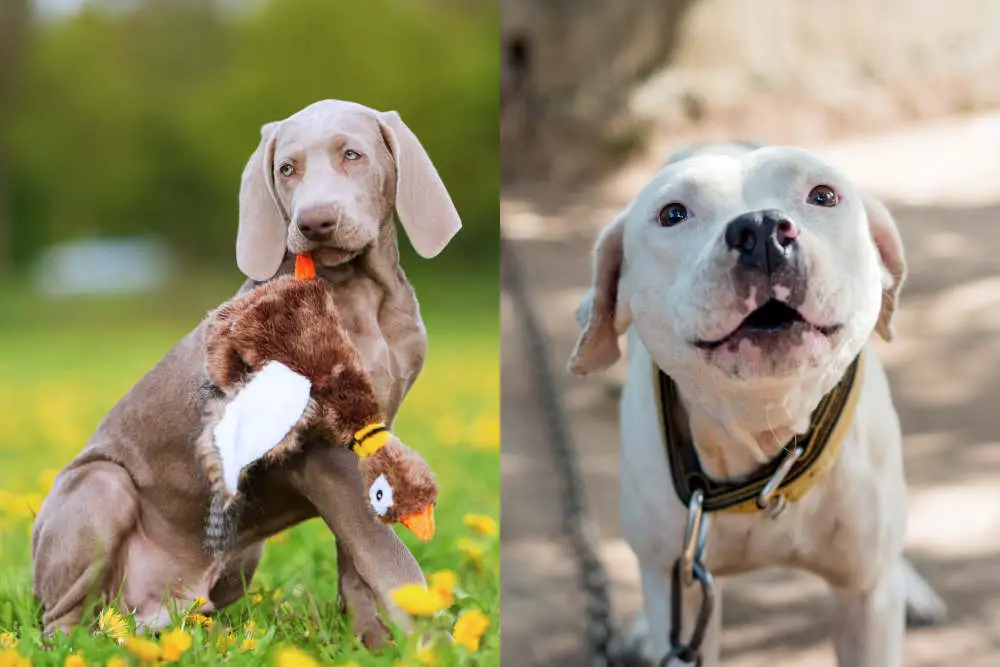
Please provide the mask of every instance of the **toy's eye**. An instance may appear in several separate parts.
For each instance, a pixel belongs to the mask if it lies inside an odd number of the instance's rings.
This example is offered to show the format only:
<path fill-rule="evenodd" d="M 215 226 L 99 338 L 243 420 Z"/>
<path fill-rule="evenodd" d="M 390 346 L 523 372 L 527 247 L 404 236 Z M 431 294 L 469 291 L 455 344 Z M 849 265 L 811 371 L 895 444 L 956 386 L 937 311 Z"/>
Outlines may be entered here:
<path fill-rule="evenodd" d="M 835 207 L 839 202 L 839 197 L 834 189 L 826 185 L 818 185 L 811 190 L 808 197 L 808 202 L 813 205 L 825 207 Z"/>
<path fill-rule="evenodd" d="M 349 148 L 344 154 L 345 158 L 352 161 L 360 159 L 363 156 L 358 152 Z"/>
<path fill-rule="evenodd" d="M 668 227 L 673 226 L 689 218 L 689 213 L 686 207 L 682 204 L 678 202 L 672 202 L 663 207 L 659 212 L 658 216 L 658 220 L 661 226 Z"/>
<path fill-rule="evenodd" d="M 370 504 L 379 516 L 385 516 L 388 511 L 393 505 L 393 491 L 384 474 L 380 474 L 374 481 L 369 489 Z"/>
<path fill-rule="evenodd" d="M 282 163 L 279 168 L 279 173 L 283 176 L 288 177 L 292 176 L 295 172 L 295 166 L 288 162 Z"/>

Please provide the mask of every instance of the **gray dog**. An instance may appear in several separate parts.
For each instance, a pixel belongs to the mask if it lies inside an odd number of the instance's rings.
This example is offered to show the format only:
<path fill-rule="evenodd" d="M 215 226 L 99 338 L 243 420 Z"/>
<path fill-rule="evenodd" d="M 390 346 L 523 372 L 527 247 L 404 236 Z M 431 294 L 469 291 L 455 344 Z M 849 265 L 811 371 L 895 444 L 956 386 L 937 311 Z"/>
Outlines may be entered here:
<path fill-rule="evenodd" d="M 282 467 L 268 469 L 254 479 L 255 503 L 242 515 L 239 544 L 229 557 L 216 561 L 204 547 L 204 528 L 211 492 L 193 454 L 193 442 L 203 415 L 206 384 L 203 323 L 178 343 L 107 415 L 84 450 L 61 471 L 37 518 L 32 543 L 35 592 L 42 602 L 44 632 L 69 631 L 82 620 L 89 594 L 111 597 L 121 592 L 139 627 L 157 629 L 169 624 L 171 607 L 185 609 L 198 595 L 209 600 L 203 611 L 215 611 L 240 599 L 258 564 L 265 538 L 318 515 L 336 535 L 341 608 L 353 612 L 356 633 L 371 647 L 386 636 L 377 608 L 381 607 L 402 625 L 407 620 L 388 595 L 398 585 L 424 582 L 420 567 L 390 527 L 379 522 L 367 505 L 355 455 L 340 447 L 313 448 Z M 415 296 L 399 264 L 393 208 L 416 251 L 428 259 L 440 252 L 461 227 L 456 209 L 422 145 L 395 112 L 380 112 L 353 103 L 328 100 L 315 103 L 284 120 L 263 126 L 261 143 L 251 157 L 241 179 L 237 265 L 249 278 L 240 293 L 277 275 L 291 273 L 294 253 L 314 253 L 319 276 L 331 283 L 342 320 L 364 362 L 390 426 L 403 399 L 420 372 L 426 352 L 426 335 Z"/>

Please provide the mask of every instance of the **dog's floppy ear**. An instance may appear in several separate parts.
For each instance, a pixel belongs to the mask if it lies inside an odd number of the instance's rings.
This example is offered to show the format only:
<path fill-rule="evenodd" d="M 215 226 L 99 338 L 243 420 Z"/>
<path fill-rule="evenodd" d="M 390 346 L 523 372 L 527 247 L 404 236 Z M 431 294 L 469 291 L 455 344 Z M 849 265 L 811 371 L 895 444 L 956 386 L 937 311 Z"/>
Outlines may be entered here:
<path fill-rule="evenodd" d="M 395 161 L 397 172 L 395 208 L 401 223 L 415 250 L 424 258 L 431 258 L 440 253 L 461 227 L 460 217 L 443 182 L 421 143 L 394 110 L 378 114 L 378 121 L 385 140 Z"/>
<path fill-rule="evenodd" d="M 280 121 L 262 125 L 260 144 L 251 156 L 243 172 L 239 197 L 239 222 L 236 245 L 237 265 L 245 275 L 257 281 L 266 281 L 275 275 L 284 257 L 287 231 L 285 215 L 276 197 L 273 178 L 273 165 L 275 146 L 275 137 Z"/>
<path fill-rule="evenodd" d="M 895 332 L 892 323 L 900 290 L 905 279 L 907 270 L 902 243 L 894 219 L 887 209 L 879 200 L 867 193 L 863 193 L 862 197 L 871 236 L 878 253 L 883 273 L 882 281 L 883 285 L 881 309 L 875 330 L 885 341 L 890 341 L 894 338 Z"/>
<path fill-rule="evenodd" d="M 623 260 L 623 234 L 627 211 L 619 214 L 614 221 L 602 231 L 595 245 L 593 256 L 592 286 L 579 305 L 575 316 L 583 330 L 569 361 L 569 370 L 576 375 L 583 375 L 608 368 L 620 358 L 621 354 L 617 338 L 628 328 L 631 318 L 627 303 L 620 294 Z"/>

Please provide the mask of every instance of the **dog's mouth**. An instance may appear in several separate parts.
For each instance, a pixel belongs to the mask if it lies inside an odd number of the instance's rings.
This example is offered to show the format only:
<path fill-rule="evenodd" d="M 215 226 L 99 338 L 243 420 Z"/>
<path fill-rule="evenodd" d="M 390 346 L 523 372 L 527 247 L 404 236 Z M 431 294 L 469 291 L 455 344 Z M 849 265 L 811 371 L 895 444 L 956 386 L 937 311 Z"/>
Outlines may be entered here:
<path fill-rule="evenodd" d="M 326 267 L 335 267 L 348 263 L 364 252 L 365 248 L 357 249 L 328 246 L 317 243 L 312 243 L 302 249 L 297 249 L 291 252 L 311 254 L 318 265 Z"/>
<path fill-rule="evenodd" d="M 714 341 L 696 341 L 695 345 L 701 349 L 713 350 L 727 343 L 746 337 L 775 337 L 794 330 L 815 332 L 824 336 L 830 336 L 839 329 L 840 325 L 819 326 L 808 322 L 799 311 L 785 303 L 776 299 L 771 299 L 748 315 L 737 328 L 722 338 Z"/>

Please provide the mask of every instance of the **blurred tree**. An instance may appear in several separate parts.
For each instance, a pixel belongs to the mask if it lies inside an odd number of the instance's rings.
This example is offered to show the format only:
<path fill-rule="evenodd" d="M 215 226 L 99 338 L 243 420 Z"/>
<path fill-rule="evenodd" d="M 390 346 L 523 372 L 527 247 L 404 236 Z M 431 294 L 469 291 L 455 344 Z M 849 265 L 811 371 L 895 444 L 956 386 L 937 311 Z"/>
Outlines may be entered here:
<path fill-rule="evenodd" d="M 27 38 L 31 12 L 31 0 L 4 0 L 0 5 L 0 124 L 8 114 L 13 92 L 15 77 L 19 70 Z M 9 192 L 8 165 L 10 161 L 4 142 L 0 141 L 0 275 L 11 268 L 12 259 L 11 236 L 13 226 L 13 211 Z"/>

